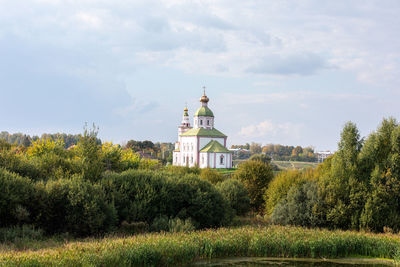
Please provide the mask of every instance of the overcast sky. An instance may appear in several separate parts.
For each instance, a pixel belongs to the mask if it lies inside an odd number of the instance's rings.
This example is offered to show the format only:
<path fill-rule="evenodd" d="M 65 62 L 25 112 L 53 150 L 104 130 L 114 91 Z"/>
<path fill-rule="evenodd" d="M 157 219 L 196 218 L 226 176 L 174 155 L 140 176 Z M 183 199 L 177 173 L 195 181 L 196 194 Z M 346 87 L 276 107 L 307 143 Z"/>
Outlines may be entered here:
<path fill-rule="evenodd" d="M 228 144 L 239 144 L 248 142 L 275 143 L 290 145 L 315 146 L 317 150 L 335 150 L 343 124 L 350 120 L 357 124 L 364 137 L 376 128 L 384 116 L 400 117 L 400 1 L 347 1 L 264 1 L 171 1 L 79 0 L 75 1 L 39 0 L 0 0 L 0 130 L 33 134 L 48 132 L 80 133 L 85 122 L 94 123 L 100 127 L 99 135 L 102 139 L 119 143 L 130 139 L 175 142 L 178 128 L 186 101 L 191 116 L 200 105 L 199 100 L 204 85 L 210 98 L 209 107 L 214 111 L 216 128 L 228 135 Z"/>

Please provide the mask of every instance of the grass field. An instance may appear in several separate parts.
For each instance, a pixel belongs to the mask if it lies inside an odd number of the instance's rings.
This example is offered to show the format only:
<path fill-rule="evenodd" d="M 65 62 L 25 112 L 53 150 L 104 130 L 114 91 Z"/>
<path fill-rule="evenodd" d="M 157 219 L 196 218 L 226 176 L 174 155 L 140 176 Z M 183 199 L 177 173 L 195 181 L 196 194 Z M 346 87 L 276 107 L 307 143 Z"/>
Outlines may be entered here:
<path fill-rule="evenodd" d="M 68 242 L 37 250 L 26 250 L 22 251 L 8 250 L 0 252 L 0 266 L 156 266 L 171 266 L 190 263 L 197 260 L 226 257 L 245 257 L 249 256 L 270 257 L 298 257 L 317 258 L 368 257 L 390 259 L 394 262 L 400 259 L 400 236 L 389 234 L 375 234 L 346 231 L 333 231 L 295 227 L 267 226 L 245 226 L 236 228 L 223 228 L 216 230 L 208 230 L 185 233 L 154 233 L 122 238 L 118 237 L 112 237 Z"/>
<path fill-rule="evenodd" d="M 295 169 L 300 170 L 308 168 L 317 168 L 315 167 L 319 164 L 315 162 L 306 162 L 288 161 L 272 161 L 272 163 L 276 164 L 279 168 L 284 170 Z"/>
<path fill-rule="evenodd" d="M 316 162 L 309 162 L 289 161 L 277 161 L 273 160 L 272 163 L 276 165 L 282 170 L 291 170 L 295 169 L 300 170 L 308 168 L 317 168 L 315 167 L 319 164 Z M 234 160 L 233 162 L 235 166 L 247 160 Z"/>
<path fill-rule="evenodd" d="M 234 173 L 237 169 L 238 168 L 231 168 L 227 169 L 215 169 L 215 170 L 224 175 L 230 175 Z"/>

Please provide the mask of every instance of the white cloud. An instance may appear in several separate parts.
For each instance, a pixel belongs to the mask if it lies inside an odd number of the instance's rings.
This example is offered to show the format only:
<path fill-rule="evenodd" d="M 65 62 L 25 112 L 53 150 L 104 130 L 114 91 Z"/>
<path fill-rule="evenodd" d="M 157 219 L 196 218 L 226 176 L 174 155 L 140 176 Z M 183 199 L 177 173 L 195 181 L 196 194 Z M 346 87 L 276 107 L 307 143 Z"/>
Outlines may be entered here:
<path fill-rule="evenodd" d="M 268 138 L 274 138 L 278 136 L 282 136 L 282 138 L 289 136 L 295 139 L 300 138 L 301 134 L 301 130 L 303 127 L 303 125 L 299 123 L 286 122 L 284 123 L 275 123 L 270 120 L 265 120 L 256 124 L 252 124 L 241 128 L 239 135 L 250 139 L 254 139 L 262 137 L 264 140 L 268 140 Z"/>
<path fill-rule="evenodd" d="M 97 16 L 86 12 L 80 12 L 76 14 L 76 18 L 78 21 L 78 23 L 83 24 L 87 27 L 97 29 L 101 28 L 102 24 L 102 20 Z"/>
<path fill-rule="evenodd" d="M 264 75 L 315 75 L 318 71 L 332 65 L 341 70 L 352 72 L 362 81 L 374 84 L 383 84 L 395 88 L 399 81 L 400 57 L 398 31 L 397 27 L 400 23 L 399 11 L 400 7 L 397 1 L 383 2 L 379 1 L 357 2 L 339 1 L 323 2 L 316 0 L 293 2 L 280 1 L 273 4 L 265 1 L 145 1 L 130 1 L 116 0 L 111 2 L 86 0 L 78 1 L 58 1 L 51 5 L 47 1 L 0 1 L 0 36 L 11 34 L 37 41 L 60 44 L 64 46 L 78 49 L 83 46 L 101 47 L 103 54 L 118 47 L 124 47 L 114 62 L 136 59 L 132 55 L 146 54 L 150 64 L 176 68 L 190 73 L 219 75 L 240 77 L 256 73 Z M 155 62 L 153 58 L 162 59 Z M 21 9 L 21 2 L 25 8 Z"/>

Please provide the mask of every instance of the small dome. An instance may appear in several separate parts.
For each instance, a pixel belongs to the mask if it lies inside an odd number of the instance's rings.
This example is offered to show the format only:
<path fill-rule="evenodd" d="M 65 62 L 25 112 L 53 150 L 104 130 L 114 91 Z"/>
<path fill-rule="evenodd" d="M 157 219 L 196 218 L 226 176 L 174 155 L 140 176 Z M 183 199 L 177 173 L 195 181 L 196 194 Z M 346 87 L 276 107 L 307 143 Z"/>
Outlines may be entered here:
<path fill-rule="evenodd" d="M 202 116 L 210 117 L 214 117 L 213 113 L 207 106 L 203 106 L 199 108 L 194 115 L 195 117 Z"/>
<path fill-rule="evenodd" d="M 200 99 L 200 102 L 207 103 L 209 102 L 209 98 L 204 94 Z"/>
<path fill-rule="evenodd" d="M 208 103 L 209 101 L 209 99 L 206 95 L 205 91 L 205 87 L 203 87 L 203 95 L 200 99 L 200 102 L 204 103 Z"/>

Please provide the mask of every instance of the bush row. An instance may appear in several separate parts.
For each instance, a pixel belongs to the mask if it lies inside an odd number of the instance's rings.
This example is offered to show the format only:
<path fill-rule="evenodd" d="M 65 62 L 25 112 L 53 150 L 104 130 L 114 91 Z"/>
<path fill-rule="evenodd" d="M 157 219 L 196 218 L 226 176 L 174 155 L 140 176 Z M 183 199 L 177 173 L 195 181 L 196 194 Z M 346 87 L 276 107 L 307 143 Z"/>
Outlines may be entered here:
<path fill-rule="evenodd" d="M 92 182 L 79 175 L 74 175 L 70 178 L 35 182 L 30 179 L 8 171 L 3 168 L 0 172 L 0 227 L 9 227 L 20 225 L 29 224 L 42 229 L 48 234 L 63 233 L 67 232 L 76 236 L 95 235 L 111 231 L 123 223 L 143 222 L 151 226 L 162 218 L 167 218 L 167 222 L 181 224 L 189 223 L 198 229 L 202 228 L 217 227 L 229 223 L 235 213 L 244 214 L 248 208 L 249 202 L 247 192 L 240 182 L 228 180 L 222 183 L 218 188 L 195 175 L 180 175 L 164 172 L 157 172 L 145 170 L 129 170 L 121 173 L 105 172 L 100 182 Z"/>

